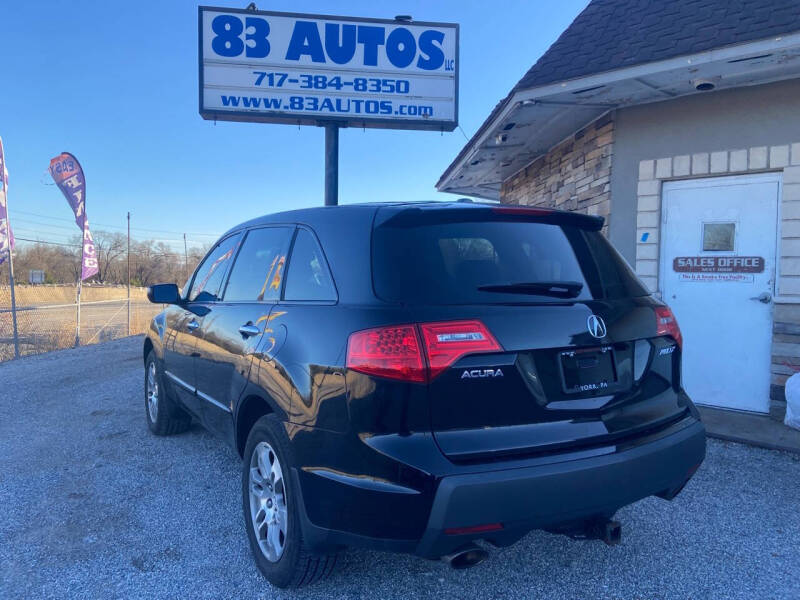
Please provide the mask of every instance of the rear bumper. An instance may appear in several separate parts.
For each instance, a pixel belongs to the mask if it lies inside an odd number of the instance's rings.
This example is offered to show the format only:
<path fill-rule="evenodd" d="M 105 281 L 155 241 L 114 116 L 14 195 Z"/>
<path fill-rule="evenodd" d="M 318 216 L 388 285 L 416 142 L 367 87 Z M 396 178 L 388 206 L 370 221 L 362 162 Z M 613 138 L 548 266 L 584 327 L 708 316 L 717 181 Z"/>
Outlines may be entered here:
<path fill-rule="evenodd" d="M 680 491 L 704 458 L 706 444 L 704 426 L 691 416 L 665 430 L 627 447 L 620 446 L 601 449 L 589 457 L 527 466 L 444 476 L 431 493 L 433 497 L 424 503 L 427 522 L 412 532 L 408 526 L 406 539 L 389 538 L 377 533 L 370 535 L 347 530 L 355 512 L 385 515 L 378 522 L 392 521 L 392 514 L 409 512 L 416 499 L 410 495 L 371 491 L 367 499 L 363 491 L 350 485 L 336 484 L 335 502 L 339 517 L 335 529 L 311 523 L 303 496 L 321 497 L 320 491 L 301 483 L 298 471 L 292 470 L 300 495 L 300 515 L 306 541 L 312 548 L 321 550 L 340 545 L 355 546 L 410 553 L 429 558 L 438 558 L 475 539 L 486 539 L 498 545 L 509 545 L 534 529 L 556 530 L 599 517 L 609 517 L 622 507 L 652 495 L 671 498 Z M 446 529 L 471 527 L 501 522 L 503 529 L 489 533 L 452 535 L 445 533 Z M 323 497 L 333 498 L 334 494 L 327 490 Z"/>
<path fill-rule="evenodd" d="M 425 557 L 437 558 L 476 538 L 488 539 L 500 545 L 512 543 L 532 529 L 552 529 L 569 523 L 601 516 L 612 516 L 619 508 L 654 494 L 671 499 L 683 486 L 705 457 L 705 429 L 699 421 L 682 430 L 647 444 L 610 454 L 562 463 L 476 474 L 443 477 L 436 494 L 426 530 L 414 553 Z M 445 529 L 476 526 L 501 522 L 503 529 L 489 534 L 446 535 Z"/>

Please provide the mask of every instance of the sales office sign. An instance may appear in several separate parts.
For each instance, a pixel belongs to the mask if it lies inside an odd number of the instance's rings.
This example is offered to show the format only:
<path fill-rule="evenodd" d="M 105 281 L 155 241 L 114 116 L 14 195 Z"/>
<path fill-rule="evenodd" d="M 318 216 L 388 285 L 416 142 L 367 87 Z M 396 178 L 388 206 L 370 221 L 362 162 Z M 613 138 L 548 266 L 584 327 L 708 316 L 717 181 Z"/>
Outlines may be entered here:
<path fill-rule="evenodd" d="M 673 261 L 673 270 L 680 273 L 762 273 L 765 268 L 765 261 L 763 257 L 757 256 L 696 256 L 694 257 L 676 257 Z"/>
<path fill-rule="evenodd" d="M 457 125 L 458 57 L 458 25 L 269 12 L 240 9 L 199 7 L 200 115 L 207 119 L 316 125 L 325 120 L 351 126 L 452 131 Z"/>
<path fill-rule="evenodd" d="M 688 256 L 673 258 L 673 269 L 678 275 L 680 281 L 691 282 L 705 282 L 709 283 L 730 282 L 753 283 L 755 273 L 763 273 L 765 269 L 765 258 L 758 256 Z"/>

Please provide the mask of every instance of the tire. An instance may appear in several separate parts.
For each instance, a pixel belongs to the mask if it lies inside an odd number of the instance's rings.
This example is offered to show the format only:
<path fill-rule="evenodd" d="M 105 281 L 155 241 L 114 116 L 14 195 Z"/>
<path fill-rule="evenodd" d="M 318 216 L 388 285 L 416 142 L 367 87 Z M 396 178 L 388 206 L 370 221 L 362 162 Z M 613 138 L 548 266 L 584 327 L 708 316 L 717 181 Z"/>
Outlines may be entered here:
<path fill-rule="evenodd" d="M 290 471 L 294 466 L 288 440 L 279 420 L 272 415 L 266 415 L 258 420 L 249 433 L 243 458 L 242 491 L 244 519 L 248 537 L 255 562 L 264 577 L 273 585 L 280 588 L 295 588 L 314 583 L 327 577 L 334 570 L 337 554 L 313 554 L 305 546 L 301 529 L 297 503 L 299 497 Z"/>
<path fill-rule="evenodd" d="M 150 351 L 145 361 L 144 392 L 144 405 L 147 424 L 151 432 L 160 436 L 170 435 L 180 433 L 188 429 L 191 423 L 191 417 L 177 405 L 173 399 L 169 396 L 163 382 L 162 374 L 153 351 Z"/>

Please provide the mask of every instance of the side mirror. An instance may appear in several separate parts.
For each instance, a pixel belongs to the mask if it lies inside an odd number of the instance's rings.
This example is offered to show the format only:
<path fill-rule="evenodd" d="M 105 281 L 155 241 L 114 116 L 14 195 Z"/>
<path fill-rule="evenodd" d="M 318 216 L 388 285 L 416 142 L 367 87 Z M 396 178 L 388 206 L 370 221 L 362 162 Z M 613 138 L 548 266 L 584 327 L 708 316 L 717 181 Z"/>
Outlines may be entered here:
<path fill-rule="evenodd" d="M 158 284 L 148 287 L 147 294 L 148 300 L 153 303 L 160 304 L 180 304 L 182 301 L 177 285 L 173 283 L 167 283 L 165 284 Z"/>

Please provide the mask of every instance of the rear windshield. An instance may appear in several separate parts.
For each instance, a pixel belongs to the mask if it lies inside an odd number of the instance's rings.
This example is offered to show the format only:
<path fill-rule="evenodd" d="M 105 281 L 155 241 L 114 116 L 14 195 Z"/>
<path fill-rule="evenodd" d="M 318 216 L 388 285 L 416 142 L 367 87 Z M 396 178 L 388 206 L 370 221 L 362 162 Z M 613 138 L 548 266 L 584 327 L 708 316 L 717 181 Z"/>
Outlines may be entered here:
<path fill-rule="evenodd" d="M 372 247 L 373 284 L 378 297 L 393 302 L 442 305 L 453 304 L 535 303 L 647 296 L 648 292 L 632 272 L 628 265 L 599 232 L 585 230 L 574 226 L 520 221 L 440 222 L 410 226 L 407 220 L 396 224 L 390 219 L 374 228 Z"/>

